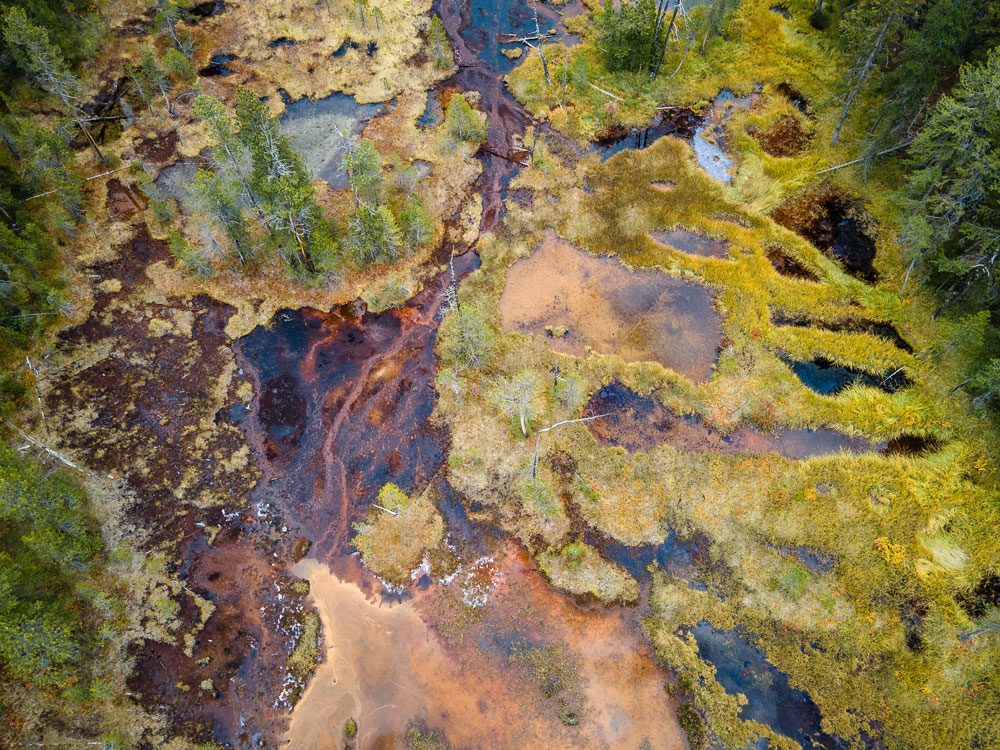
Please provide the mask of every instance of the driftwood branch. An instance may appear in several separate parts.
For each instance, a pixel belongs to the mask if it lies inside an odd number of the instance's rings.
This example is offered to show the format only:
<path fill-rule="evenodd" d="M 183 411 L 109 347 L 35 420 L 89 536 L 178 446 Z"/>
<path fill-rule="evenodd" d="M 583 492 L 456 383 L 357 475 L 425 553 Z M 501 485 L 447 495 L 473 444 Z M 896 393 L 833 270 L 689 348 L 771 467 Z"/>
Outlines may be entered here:
<path fill-rule="evenodd" d="M 626 101 L 621 97 L 596 85 L 592 82 L 588 82 L 588 85 L 602 93 L 620 102 Z"/>
<path fill-rule="evenodd" d="M 833 171 L 852 165 L 860 163 L 864 161 L 864 156 L 850 161 L 826 168 L 817 172 L 816 175 L 818 175 Z M 875 155 L 876 157 L 885 155 L 902 149 L 912 144 L 913 140 L 912 139 L 905 142 L 879 152 Z"/>
<path fill-rule="evenodd" d="M 82 471 L 82 469 L 65 457 L 53 449 L 29 435 L 16 425 L 8 420 L 0 418 L 0 422 L 8 426 L 14 430 L 25 440 L 29 443 L 43 450 L 64 464 L 78 471 Z"/>
<path fill-rule="evenodd" d="M 536 433 L 536 440 L 533 460 L 532 465 L 532 478 L 534 479 L 537 474 L 537 468 L 539 449 L 542 434 L 563 425 L 575 423 L 580 423 L 602 418 L 609 415 L 606 413 L 598 415 L 570 420 L 566 420 L 558 422 L 545 428 L 539 429 Z"/>
<path fill-rule="evenodd" d="M 394 516 L 399 516 L 399 513 L 391 510 L 385 507 L 378 504 L 373 504 L 373 507 L 384 511 Z"/>

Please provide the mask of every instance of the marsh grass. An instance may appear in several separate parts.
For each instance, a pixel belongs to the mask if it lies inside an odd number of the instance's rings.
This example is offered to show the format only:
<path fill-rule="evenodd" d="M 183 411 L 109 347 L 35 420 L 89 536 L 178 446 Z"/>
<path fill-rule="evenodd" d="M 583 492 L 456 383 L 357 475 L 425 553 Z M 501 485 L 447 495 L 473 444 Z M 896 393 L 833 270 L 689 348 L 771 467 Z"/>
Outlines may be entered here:
<path fill-rule="evenodd" d="M 550 171 L 524 169 L 510 186 L 533 191 L 532 208 L 509 205 L 504 235 L 487 235 L 480 244 L 482 267 L 461 286 L 461 298 L 481 310 L 499 344 L 476 378 L 482 384 L 533 367 L 550 386 L 536 409 L 538 424 L 580 416 L 579 400 L 563 401 L 550 372 L 573 372 L 587 396 L 615 380 L 681 414 L 694 414 L 723 434 L 748 423 L 763 428 L 828 426 L 878 442 L 907 433 L 936 439 L 936 448 L 922 455 L 836 454 L 795 461 L 775 455 L 695 455 L 665 445 L 631 456 L 620 448 L 600 448 L 584 424 L 573 424 L 547 435 L 540 449 L 539 474 L 563 507 L 549 516 L 532 510 L 517 489 L 530 477 L 535 437 L 514 439 L 508 421 L 480 399 L 442 397 L 437 412 L 451 427 L 453 453 L 475 444 L 478 460 L 449 466 L 451 481 L 529 546 L 556 585 L 579 588 L 569 557 L 557 551 L 573 543 L 571 516 L 627 545 L 660 543 L 673 531 L 703 534 L 711 541 L 701 574 L 713 584 L 702 592 L 659 572 L 654 577 L 649 633 L 660 657 L 680 671 L 681 686 L 707 716 L 709 729 L 726 747 L 742 747 L 761 735 L 774 747 L 791 748 L 796 743 L 738 715 L 741 699 L 725 693 L 680 627 L 705 619 L 717 628 L 743 627 L 796 688 L 807 690 L 824 715 L 824 730 L 853 739 L 879 721 L 889 747 L 933 748 L 998 742 L 992 717 L 1000 706 L 994 664 L 1000 644 L 989 637 L 958 641 L 974 624 L 954 599 L 1000 561 L 991 533 L 998 520 L 995 465 L 987 426 L 967 416 L 962 399 L 949 395 L 976 322 L 930 321 L 931 303 L 919 292 L 900 300 L 895 283 L 867 284 L 846 274 L 837 262 L 797 234 L 774 223 L 766 213 L 811 182 L 816 167 L 830 161 L 821 118 L 808 123 L 816 134 L 811 146 L 795 157 L 771 157 L 743 129 L 798 115 L 766 84 L 762 107 L 729 118 L 726 131 L 741 164 L 732 188 L 718 186 L 697 168 L 686 143 L 667 137 L 641 151 L 620 153 L 602 164 L 596 155 L 569 162 L 554 154 Z M 507 269 L 536 248 L 549 227 L 577 248 L 705 284 L 714 290 L 723 322 L 719 357 L 710 381 L 698 384 L 653 362 L 627 363 L 617 356 L 589 351 L 580 359 L 552 351 L 545 337 L 501 333 L 497 308 Z M 832 398 L 809 391 L 777 356 L 779 351 L 804 360 L 819 356 L 876 375 L 901 368 L 912 384 L 893 394 L 856 384 Z M 915 347 L 911 354 L 870 333 L 774 324 L 774 311 L 832 323 L 870 318 L 894 324 Z M 889 202 L 874 200 L 865 206 L 879 224 L 877 265 L 884 279 L 900 279 L 904 262 L 895 237 L 898 221 Z M 676 227 L 722 238 L 731 246 L 729 260 L 683 254 L 652 240 L 647 233 Z M 833 558 L 831 570 L 808 571 L 776 549 L 800 545 Z M 773 245 L 816 275 L 817 281 L 782 276 L 767 259 Z M 782 71 L 824 111 L 816 78 L 829 74 L 829 61 L 810 73 Z M 571 455 L 574 471 L 568 476 L 548 467 L 549 456 Z M 869 195 L 871 190 L 846 173 L 837 179 L 852 195 Z M 821 47 L 811 41 L 789 65 L 796 67 Z M 769 28 L 791 23 L 770 12 Z"/>

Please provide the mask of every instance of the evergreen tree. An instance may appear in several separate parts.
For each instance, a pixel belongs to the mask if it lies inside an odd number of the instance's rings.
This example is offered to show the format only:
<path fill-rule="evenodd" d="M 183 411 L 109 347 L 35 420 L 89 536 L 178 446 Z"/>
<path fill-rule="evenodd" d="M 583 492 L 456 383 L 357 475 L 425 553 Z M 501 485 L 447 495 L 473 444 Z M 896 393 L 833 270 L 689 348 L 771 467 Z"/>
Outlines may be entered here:
<path fill-rule="evenodd" d="M 986 11 L 987 0 L 930 0 L 920 8 L 906 28 L 895 56 L 899 62 L 894 69 L 880 76 L 885 100 L 879 111 L 876 123 L 866 138 L 866 150 L 870 160 L 880 151 L 910 137 L 913 126 L 920 119 L 929 99 L 936 90 L 941 78 L 959 67 L 976 33 L 984 31 L 982 19 Z"/>
<path fill-rule="evenodd" d="M 996 279 L 996 262 L 1000 252 L 1000 148 L 1000 48 L 994 48 L 982 64 L 963 66 L 958 84 L 950 94 L 940 99 L 909 151 L 914 172 L 910 183 L 914 203 L 906 233 L 909 243 L 922 255 L 929 256 L 954 296 L 976 289 L 980 299 L 990 304 L 1000 301 L 1000 286 Z"/>
<path fill-rule="evenodd" d="M 63 224 L 68 231 L 71 223 L 83 218 L 83 180 L 73 170 L 75 156 L 68 144 L 67 130 L 73 126 L 68 123 L 58 123 L 54 129 L 39 125 L 29 115 L 17 119 L 16 146 L 24 172 L 38 192 L 53 191 L 60 206 L 68 218 Z"/>
<path fill-rule="evenodd" d="M 371 207 L 378 206 L 381 202 L 382 188 L 384 180 L 383 164 L 381 156 L 369 139 L 362 139 L 349 148 L 343 158 L 343 167 L 348 174 L 350 182 L 355 194 L 355 205 L 365 204 Z"/>
<path fill-rule="evenodd" d="M 445 130 L 455 140 L 477 143 L 485 142 L 487 135 L 487 126 L 478 112 L 472 108 L 463 95 L 456 93 L 450 98 L 445 119 Z"/>
<path fill-rule="evenodd" d="M 11 6 L 2 15 L 3 37 L 9 51 L 18 66 L 27 77 L 42 89 L 60 99 L 67 111 L 76 111 L 82 98 L 82 87 L 77 77 L 69 70 L 59 49 L 51 43 L 46 30 L 29 22 L 21 7 Z"/>
<path fill-rule="evenodd" d="M 658 6 L 653 0 L 636 0 L 632 2 L 624 0 L 616 7 L 608 2 L 597 19 L 598 47 L 604 51 L 604 62 L 607 69 L 612 71 L 623 70 L 636 71 L 647 67 L 654 50 L 659 50 L 664 41 L 664 31 Z"/>
<path fill-rule="evenodd" d="M 402 236 L 395 218 L 387 206 L 370 206 L 361 203 L 350 223 L 350 244 L 357 262 L 363 267 L 374 263 L 396 260 L 402 247 Z"/>
<path fill-rule="evenodd" d="M 450 69 L 453 64 L 453 53 L 442 21 L 438 14 L 433 14 L 428 32 L 428 42 L 431 58 L 437 68 L 444 70 Z"/>
<path fill-rule="evenodd" d="M 58 48 L 64 58 L 74 62 L 92 54 L 101 32 L 105 30 L 103 25 L 87 14 L 96 10 L 99 17 L 99 9 L 92 0 L 4 0 L 0 5 L 4 8 L 18 7 L 25 13 L 28 22 L 47 31 L 50 42 Z M 4 40 L 0 36 L 0 59 L 5 58 L 9 52 Z"/>
<path fill-rule="evenodd" d="M 127 74 L 134 84 L 139 95 L 153 113 L 152 101 L 155 96 L 162 96 L 166 107 L 166 111 L 170 116 L 174 114 L 168 95 L 172 87 L 172 83 L 166 74 L 160 67 L 154 52 L 145 46 L 140 53 L 139 63 L 128 67 Z"/>
<path fill-rule="evenodd" d="M 263 222 L 264 218 L 254 193 L 250 186 L 244 162 L 245 150 L 237 132 L 237 125 L 234 119 L 229 116 L 223 104 L 216 99 L 206 95 L 198 95 L 193 108 L 195 116 L 208 123 L 210 133 L 216 145 L 216 153 L 221 150 L 224 159 L 215 158 L 221 169 L 230 170 L 235 174 L 240 183 L 244 196 L 257 213 L 259 219 Z"/>
<path fill-rule="evenodd" d="M 241 264 L 245 264 L 251 252 L 251 237 L 243 211 L 239 186 L 233 181 L 210 171 L 199 169 L 196 173 L 192 187 L 203 209 L 212 216 L 227 236 Z"/>
<path fill-rule="evenodd" d="M 703 17 L 704 26 L 700 45 L 699 54 L 704 55 L 709 38 L 720 33 L 725 23 L 727 17 L 739 4 L 739 0 L 711 0 Z"/>
<path fill-rule="evenodd" d="M 888 43 L 893 40 L 913 17 L 922 0 L 862 0 L 843 17 L 841 24 L 841 36 L 848 53 L 855 59 L 845 79 L 849 89 L 839 118 L 834 128 L 832 144 L 838 144 L 841 130 L 858 95 L 876 69 L 876 62 Z"/>
<path fill-rule="evenodd" d="M 152 7 L 154 11 L 154 22 L 158 31 L 167 35 L 175 49 L 185 57 L 190 59 L 192 44 L 190 40 L 180 35 L 177 28 L 178 23 L 188 18 L 194 0 L 153 0 Z"/>
<path fill-rule="evenodd" d="M 7 673 L 19 679 L 48 687 L 70 678 L 87 652 L 80 616 L 87 612 L 73 591 L 100 548 L 99 538 L 93 533 L 82 490 L 30 458 L 22 458 L 0 444 L 0 536 L 4 541 L 4 551 L 0 551 L 0 662 Z"/>
<path fill-rule="evenodd" d="M 403 241 L 408 248 L 412 249 L 426 244 L 433 237 L 433 225 L 421 201 L 415 196 L 411 195 L 404 208 L 399 214 L 399 223 L 402 234 Z"/>
<path fill-rule="evenodd" d="M 444 317 L 440 330 L 443 343 L 443 352 L 446 359 L 457 364 L 461 368 L 481 368 L 488 360 L 494 348 L 494 338 L 483 313 L 477 306 L 470 304 L 463 304 L 456 307 Z"/>
<path fill-rule="evenodd" d="M 294 249 L 304 266 L 310 271 L 316 270 L 310 255 L 313 244 L 324 245 L 329 241 L 329 232 L 317 230 L 322 222 L 322 215 L 315 201 L 315 194 L 310 177 L 300 156 L 294 151 L 288 138 L 281 134 L 278 121 L 270 115 L 264 103 L 248 89 L 242 88 L 238 92 L 236 116 L 239 124 L 238 138 L 250 155 L 251 168 L 248 181 L 268 229 L 279 242 Z M 317 247 L 319 251 L 326 253 L 329 248 Z"/>
<path fill-rule="evenodd" d="M 107 166 L 107 161 L 84 123 L 79 117 L 79 108 L 83 95 L 83 90 L 79 80 L 68 68 L 59 50 L 50 42 L 47 30 L 30 23 L 21 8 L 14 6 L 7 9 L 2 18 L 3 36 L 14 60 L 27 77 L 43 90 L 59 98 L 66 112 L 75 118 L 76 123 L 103 164 Z"/>

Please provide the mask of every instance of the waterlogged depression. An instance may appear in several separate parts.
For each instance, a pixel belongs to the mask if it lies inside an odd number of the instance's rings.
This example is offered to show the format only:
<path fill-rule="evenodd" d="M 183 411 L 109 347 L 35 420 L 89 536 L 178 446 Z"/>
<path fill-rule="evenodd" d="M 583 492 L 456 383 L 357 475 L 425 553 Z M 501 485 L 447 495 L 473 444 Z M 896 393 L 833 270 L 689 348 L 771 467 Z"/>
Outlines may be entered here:
<path fill-rule="evenodd" d="M 500 546 L 492 557 L 495 583 L 460 638 L 454 635 L 451 604 L 462 583 L 462 572 L 448 588 L 435 584 L 398 603 L 363 589 L 363 573 L 354 566 L 343 564 L 340 577 L 314 558 L 301 561 L 293 571 L 309 580 L 313 599 L 323 621 L 325 659 L 296 708 L 286 738 L 289 747 L 339 750 L 344 744 L 342 728 L 351 717 L 357 722 L 359 748 L 398 748 L 409 730 L 442 733 L 455 748 L 531 747 L 588 748 L 683 748 L 686 744 L 663 687 L 665 679 L 630 610 L 579 607 L 546 583 L 524 551 L 508 542 Z"/>

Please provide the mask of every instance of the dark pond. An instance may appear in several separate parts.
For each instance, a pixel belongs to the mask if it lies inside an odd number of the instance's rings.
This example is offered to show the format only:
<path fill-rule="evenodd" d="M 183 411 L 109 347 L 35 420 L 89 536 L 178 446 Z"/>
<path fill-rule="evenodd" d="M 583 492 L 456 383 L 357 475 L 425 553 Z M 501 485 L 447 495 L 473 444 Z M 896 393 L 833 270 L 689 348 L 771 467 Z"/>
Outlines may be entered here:
<path fill-rule="evenodd" d="M 361 521 L 382 485 L 391 481 L 409 493 L 423 488 L 444 462 L 444 435 L 429 421 L 436 399 L 433 384 L 435 364 L 433 347 L 448 274 L 442 273 L 404 307 L 379 313 L 361 312 L 352 304 L 328 314 L 311 309 L 278 311 L 271 322 L 236 341 L 235 348 L 240 365 L 254 383 L 256 396 L 242 424 L 264 472 L 255 501 L 273 504 L 313 542 L 313 553 L 320 558 L 347 553 L 352 523 Z M 479 263 L 475 253 L 456 258 L 456 271 L 463 277 Z"/>
<path fill-rule="evenodd" d="M 829 184 L 825 184 L 793 197 L 774 211 L 771 216 L 777 223 L 795 232 L 840 261 L 846 272 L 866 282 L 873 283 L 878 280 L 878 274 L 873 265 L 877 249 L 872 233 L 873 222 L 863 209 L 860 201 L 842 190 Z"/>
<path fill-rule="evenodd" d="M 194 19 L 201 19 L 215 16 L 225 10 L 225 2 L 222 0 L 209 0 L 205 2 L 198 3 L 190 7 L 187 12 Z"/>
<path fill-rule="evenodd" d="M 803 265 L 779 247 L 775 245 L 766 245 L 765 250 L 767 259 L 778 273 L 788 277 L 802 279 L 815 282 L 821 280 L 814 272 Z"/>
<path fill-rule="evenodd" d="M 716 678 L 726 691 L 733 695 L 744 694 L 749 702 L 740 710 L 740 717 L 747 720 L 755 720 L 798 742 L 805 748 L 821 748 L 832 750 L 848 745 L 821 731 L 821 712 L 806 692 L 790 687 L 787 675 L 772 665 L 761 650 L 756 647 L 738 630 L 729 631 L 717 630 L 704 620 L 695 625 L 681 630 L 692 634 L 698 646 L 699 656 L 716 669 Z"/>
<path fill-rule="evenodd" d="M 420 128 L 428 128 L 436 126 L 442 122 L 444 118 L 444 114 L 437 91 L 433 90 L 427 93 L 427 102 L 424 111 L 418 119 L 416 124 Z"/>
<path fill-rule="evenodd" d="M 677 109 L 658 113 L 651 125 L 643 129 L 632 129 L 614 132 L 597 141 L 597 146 L 603 161 L 616 154 L 627 149 L 644 149 L 663 136 L 672 135 L 688 141 L 693 138 L 703 118 L 690 109 Z"/>
<path fill-rule="evenodd" d="M 231 75 L 233 71 L 229 69 L 228 64 L 237 59 L 231 55 L 223 54 L 212 56 L 208 65 L 198 71 L 200 76 L 207 77 L 215 77 L 219 76 L 223 77 Z"/>
<path fill-rule="evenodd" d="M 855 384 L 876 388 L 888 393 L 894 393 L 910 385 L 911 382 L 902 371 L 890 371 L 882 375 L 874 375 L 847 366 L 837 365 L 828 359 L 820 357 L 810 361 L 793 360 L 783 355 L 779 355 L 782 360 L 794 373 L 805 386 L 819 394 L 835 396 Z"/>
<path fill-rule="evenodd" d="M 305 98 L 289 103 L 280 119 L 282 132 L 293 137 L 296 151 L 303 156 L 306 166 L 314 177 L 325 180 L 335 189 L 343 188 L 349 185 L 347 173 L 342 169 L 342 160 L 347 141 L 342 137 L 342 133 L 349 137 L 359 135 L 369 120 L 378 115 L 384 105 L 374 104 L 360 104 L 351 96 L 339 92 L 318 100 Z"/>
<path fill-rule="evenodd" d="M 648 233 L 656 242 L 670 246 L 684 253 L 708 257 L 723 258 L 728 258 L 728 242 L 724 240 L 707 236 L 680 227 L 664 231 L 652 231 Z"/>
<path fill-rule="evenodd" d="M 587 427 L 601 445 L 621 447 L 631 452 L 647 451 L 660 445 L 669 445 L 684 451 L 717 453 L 726 455 L 745 454 L 778 454 L 791 459 L 803 459 L 813 456 L 844 452 L 859 453 L 882 450 L 886 445 L 873 443 L 862 438 L 853 437 L 829 428 L 809 429 L 780 429 L 770 433 L 763 433 L 752 427 L 742 427 L 727 435 L 723 435 L 705 425 L 699 417 L 691 415 L 677 415 L 652 398 L 640 396 L 616 382 L 597 391 L 586 406 L 587 415 L 606 414 L 604 418 L 588 422 Z"/>

